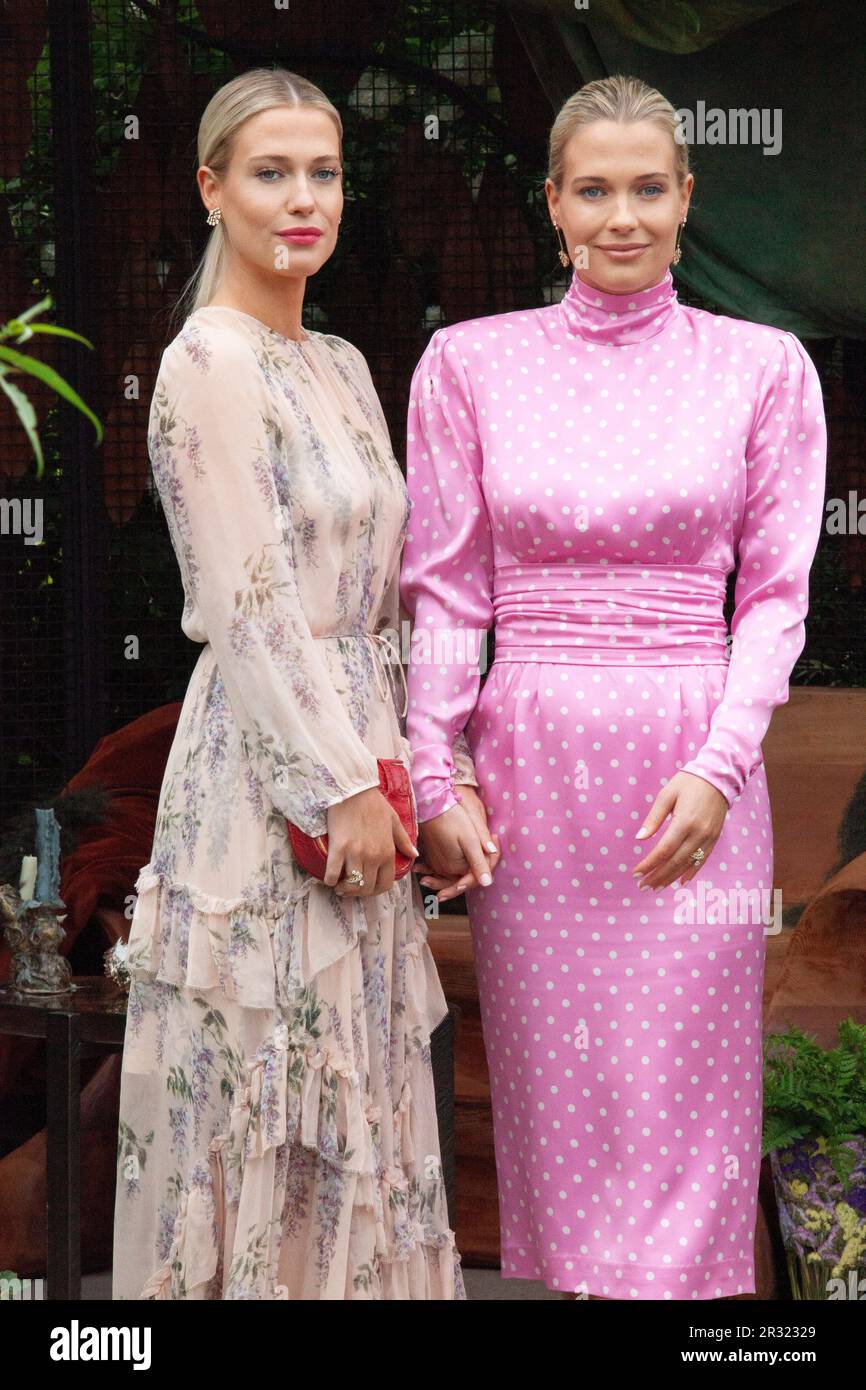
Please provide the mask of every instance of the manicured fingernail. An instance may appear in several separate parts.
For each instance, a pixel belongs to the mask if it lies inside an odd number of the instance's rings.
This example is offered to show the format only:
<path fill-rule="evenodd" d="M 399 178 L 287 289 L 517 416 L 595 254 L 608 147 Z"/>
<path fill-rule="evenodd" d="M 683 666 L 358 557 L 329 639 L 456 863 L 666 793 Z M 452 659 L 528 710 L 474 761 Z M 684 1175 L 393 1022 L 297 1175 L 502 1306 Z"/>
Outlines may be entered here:
<path fill-rule="evenodd" d="M 494 853 L 496 852 L 496 845 L 491 841 L 486 842 L 486 847 L 489 852 Z"/>
<path fill-rule="evenodd" d="M 640 839 L 645 838 L 650 832 L 645 828 L 641 828 L 636 834 L 635 838 Z"/>
<path fill-rule="evenodd" d="M 492 882 L 492 876 L 488 873 L 484 873 L 480 876 L 479 881 L 482 886 L 489 886 Z"/>

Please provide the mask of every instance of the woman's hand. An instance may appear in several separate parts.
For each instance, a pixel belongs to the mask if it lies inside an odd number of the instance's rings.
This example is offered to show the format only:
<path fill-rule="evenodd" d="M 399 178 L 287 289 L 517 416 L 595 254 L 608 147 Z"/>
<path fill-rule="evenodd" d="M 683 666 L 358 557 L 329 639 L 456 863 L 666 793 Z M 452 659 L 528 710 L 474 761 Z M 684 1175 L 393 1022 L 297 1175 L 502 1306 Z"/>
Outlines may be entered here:
<path fill-rule="evenodd" d="M 670 885 L 681 873 L 680 884 L 684 885 L 702 870 L 722 830 L 729 806 L 726 798 L 716 787 L 694 773 L 677 772 L 659 793 L 644 823 L 644 827 L 649 834 L 654 834 L 671 812 L 673 817 L 663 838 L 632 870 L 634 876 L 641 879 L 638 887 L 658 889 Z M 701 847 L 707 857 L 701 865 L 692 862 L 689 856 Z"/>
<path fill-rule="evenodd" d="M 458 896 L 468 888 L 490 886 L 493 872 L 500 859 L 500 850 L 496 839 L 488 829 L 485 808 L 474 787 L 460 784 L 460 802 L 440 815 L 422 823 L 419 835 L 424 859 L 413 867 L 413 872 L 426 875 L 419 882 L 435 891 L 439 903 Z"/>
<path fill-rule="evenodd" d="M 328 854 L 324 882 L 342 896 L 370 897 L 388 891 L 394 883 L 396 849 L 414 860 L 418 853 L 397 814 L 379 788 L 368 788 L 328 808 Z M 360 868 L 365 881 L 363 887 L 342 882 L 353 868 Z"/>

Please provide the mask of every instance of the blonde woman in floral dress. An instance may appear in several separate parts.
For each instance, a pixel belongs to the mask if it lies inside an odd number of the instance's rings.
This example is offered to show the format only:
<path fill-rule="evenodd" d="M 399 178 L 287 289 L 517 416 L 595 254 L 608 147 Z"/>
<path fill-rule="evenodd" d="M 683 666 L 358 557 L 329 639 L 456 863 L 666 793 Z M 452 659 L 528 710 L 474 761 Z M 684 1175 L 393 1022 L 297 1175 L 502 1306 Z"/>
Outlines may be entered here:
<path fill-rule="evenodd" d="M 427 941 L 421 893 L 411 873 L 394 882 L 394 851 L 418 855 L 378 785 L 377 757 L 410 758 L 397 703 L 403 667 L 391 660 L 399 622 L 397 575 L 410 504 L 366 361 L 347 340 L 300 328 L 305 283 L 334 250 L 342 206 L 340 117 L 318 88 L 289 72 L 251 70 L 220 89 L 204 111 L 199 134 L 199 186 L 214 231 L 194 283 L 193 311 L 163 353 L 151 405 L 148 440 L 152 466 L 184 584 L 183 632 L 203 645 L 185 697 L 164 776 L 150 861 L 141 869 L 129 943 L 132 976 L 121 1085 L 113 1280 L 114 1299 L 464 1299 L 461 1270 L 445 1201 L 429 1039 L 447 1008 Z M 290 852 L 287 818 L 311 835 L 329 834 L 329 859 L 324 883 L 300 870 Z M 475 781 L 464 740 L 454 750 L 466 781 Z M 480 873 L 484 856 L 474 842 L 468 849 Z"/>

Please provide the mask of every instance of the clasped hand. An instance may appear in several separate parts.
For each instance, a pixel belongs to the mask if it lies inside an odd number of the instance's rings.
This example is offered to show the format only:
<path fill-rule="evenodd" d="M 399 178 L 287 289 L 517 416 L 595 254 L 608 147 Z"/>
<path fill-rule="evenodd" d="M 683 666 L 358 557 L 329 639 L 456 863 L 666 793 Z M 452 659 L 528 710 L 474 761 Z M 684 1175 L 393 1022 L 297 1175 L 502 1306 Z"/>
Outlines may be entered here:
<path fill-rule="evenodd" d="M 433 875 L 423 883 L 439 890 L 440 901 L 457 896 L 469 887 L 489 884 L 501 853 L 487 827 L 485 808 L 472 787 L 461 787 L 462 802 L 423 825 L 425 856 L 423 862 L 394 809 L 377 788 L 367 789 L 328 808 L 328 856 L 324 880 L 339 896 L 370 897 L 388 891 L 394 884 L 395 850 L 416 860 L 411 871 Z M 365 877 L 363 886 L 346 882 L 347 875 L 357 867 Z"/>
<path fill-rule="evenodd" d="M 394 857 L 396 849 L 416 860 L 411 871 L 419 874 L 421 883 L 435 892 L 439 902 L 457 897 L 468 889 L 489 886 L 501 856 L 498 838 L 489 831 L 484 805 L 473 786 L 460 785 L 461 802 L 422 824 L 419 836 L 424 855 L 421 859 L 396 813 L 378 789 L 370 788 L 328 808 L 329 853 L 324 881 L 340 895 L 370 897 L 388 890 L 394 885 Z M 727 800 L 715 786 L 693 773 L 677 772 L 658 794 L 642 826 L 649 835 L 655 834 L 670 815 L 670 823 L 662 839 L 631 871 L 640 889 L 660 889 L 678 880 L 685 886 L 704 866 L 690 858 L 699 847 L 707 859 L 721 834 L 729 807 Z M 344 882 L 351 868 L 360 868 L 365 880 L 363 887 Z"/>
<path fill-rule="evenodd" d="M 495 868 L 501 856 L 497 838 L 489 831 L 484 805 L 473 786 L 460 784 L 460 802 L 439 815 L 423 822 L 419 833 L 424 858 L 414 865 L 412 871 L 424 875 L 419 881 L 426 887 L 433 889 L 440 902 L 456 897 L 468 889 L 489 886 Z"/>

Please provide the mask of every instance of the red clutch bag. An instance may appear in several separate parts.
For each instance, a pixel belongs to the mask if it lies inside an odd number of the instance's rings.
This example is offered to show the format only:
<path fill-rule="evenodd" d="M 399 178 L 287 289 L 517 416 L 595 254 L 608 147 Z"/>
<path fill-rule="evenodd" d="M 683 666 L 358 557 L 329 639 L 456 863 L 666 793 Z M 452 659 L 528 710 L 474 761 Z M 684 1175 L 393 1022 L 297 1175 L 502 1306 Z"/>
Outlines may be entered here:
<path fill-rule="evenodd" d="M 413 844 L 417 844 L 418 830 L 416 812 L 409 771 L 399 759 L 379 758 L 377 762 L 379 771 L 379 789 L 397 814 Z M 294 824 L 287 820 L 292 851 L 298 864 L 310 874 L 319 879 L 324 879 L 328 852 L 328 835 L 311 837 Z M 414 860 L 395 850 L 395 881 L 407 874 Z"/>

